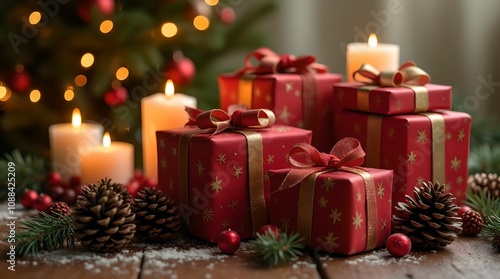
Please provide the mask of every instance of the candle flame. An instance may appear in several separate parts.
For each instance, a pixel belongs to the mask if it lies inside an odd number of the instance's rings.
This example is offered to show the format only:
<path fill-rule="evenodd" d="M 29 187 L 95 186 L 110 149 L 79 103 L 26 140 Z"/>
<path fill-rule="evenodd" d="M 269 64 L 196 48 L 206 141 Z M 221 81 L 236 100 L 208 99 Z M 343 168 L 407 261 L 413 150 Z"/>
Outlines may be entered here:
<path fill-rule="evenodd" d="M 109 132 L 106 132 L 103 137 L 103 146 L 105 147 L 109 147 L 111 145 L 111 141 Z"/>
<path fill-rule="evenodd" d="M 168 79 L 165 86 L 165 95 L 170 98 L 171 97 L 172 97 L 175 91 L 174 85 L 172 81 L 173 80 Z"/>
<path fill-rule="evenodd" d="M 378 43 L 377 36 L 373 33 L 372 33 L 369 35 L 368 42 L 369 47 L 376 47 Z"/>
<path fill-rule="evenodd" d="M 82 122 L 81 117 L 80 110 L 77 108 L 76 107 L 73 111 L 72 118 L 72 123 L 73 127 L 80 127 Z"/>

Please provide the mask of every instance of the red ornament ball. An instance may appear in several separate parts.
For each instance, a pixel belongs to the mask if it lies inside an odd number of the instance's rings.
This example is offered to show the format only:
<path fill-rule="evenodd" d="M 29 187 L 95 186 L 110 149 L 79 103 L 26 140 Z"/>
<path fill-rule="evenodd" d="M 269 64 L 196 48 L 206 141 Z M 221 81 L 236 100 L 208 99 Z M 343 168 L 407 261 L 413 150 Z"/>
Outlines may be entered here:
<path fill-rule="evenodd" d="M 457 213 L 458 215 L 458 217 L 462 217 L 462 216 L 465 212 L 470 211 L 473 209 L 471 208 L 470 207 L 466 205 L 462 205 L 461 207 L 460 205 L 460 208 Z"/>
<path fill-rule="evenodd" d="M 48 208 L 53 202 L 52 198 L 48 195 L 46 195 L 42 193 L 36 201 L 35 200 L 34 207 L 36 210 L 45 212 Z"/>
<path fill-rule="evenodd" d="M 78 14 L 82 20 L 88 23 L 91 22 L 91 11 L 95 6 L 101 14 L 106 17 L 110 17 L 114 13 L 115 7 L 115 0 L 79 0 L 77 10 Z"/>
<path fill-rule="evenodd" d="M 8 80 L 8 84 L 11 89 L 16 92 L 24 92 L 28 90 L 30 88 L 31 84 L 31 78 L 30 74 L 26 71 L 22 70 L 24 71 L 19 72 L 15 71 L 11 73 Z"/>
<path fill-rule="evenodd" d="M 45 181 L 48 187 L 50 188 L 52 187 L 61 185 L 63 181 L 62 178 L 61 174 L 55 171 L 52 171 L 47 174 Z"/>
<path fill-rule="evenodd" d="M 52 199 L 58 201 L 61 195 L 63 194 L 64 190 L 63 186 L 59 185 L 55 185 L 57 186 L 53 186 L 49 189 L 48 193 Z"/>
<path fill-rule="evenodd" d="M 239 249 L 241 242 L 241 241 L 240 237 L 238 233 L 234 231 L 229 229 L 229 230 L 222 231 L 217 238 L 217 245 L 221 252 L 228 255 L 233 254 Z"/>
<path fill-rule="evenodd" d="M 64 189 L 63 193 L 59 196 L 59 200 L 68 204 L 70 204 L 70 205 L 75 203 L 77 198 L 77 194 L 75 190 L 72 188 L 64 188 Z"/>
<path fill-rule="evenodd" d="M 20 200 L 22 205 L 25 207 L 23 208 L 29 209 L 33 208 L 35 203 L 39 197 L 39 194 L 34 190 L 30 189 L 23 192 L 23 193 Z"/>
<path fill-rule="evenodd" d="M 410 252 L 411 248 L 411 241 L 409 237 L 401 233 L 395 233 L 388 237 L 386 244 L 386 247 L 390 254 L 395 257 L 401 257 L 405 256 Z"/>
<path fill-rule="evenodd" d="M 265 225 L 261 227 L 258 232 L 261 235 L 267 235 L 271 236 L 276 239 L 278 239 L 280 235 L 279 229 L 276 226 L 272 225 Z"/>
<path fill-rule="evenodd" d="M 192 60 L 186 57 L 182 57 L 182 58 L 175 60 L 170 61 L 167 65 L 165 70 L 167 79 L 171 79 L 174 85 L 185 85 L 191 82 L 194 78 L 196 74 L 196 68 Z"/>
<path fill-rule="evenodd" d="M 81 186 L 81 179 L 80 177 L 75 175 L 76 176 L 72 176 L 69 181 L 69 186 L 72 188 L 76 188 Z"/>
<path fill-rule="evenodd" d="M 112 107 L 117 107 L 122 105 L 125 104 L 129 97 L 126 88 L 122 87 L 120 87 L 116 89 L 111 89 L 105 93 L 104 98 L 105 103 L 109 106 Z"/>
<path fill-rule="evenodd" d="M 233 23 L 236 17 L 236 15 L 234 11 L 231 7 L 226 7 L 222 8 L 219 14 L 219 17 L 221 21 L 225 24 L 229 24 Z"/>

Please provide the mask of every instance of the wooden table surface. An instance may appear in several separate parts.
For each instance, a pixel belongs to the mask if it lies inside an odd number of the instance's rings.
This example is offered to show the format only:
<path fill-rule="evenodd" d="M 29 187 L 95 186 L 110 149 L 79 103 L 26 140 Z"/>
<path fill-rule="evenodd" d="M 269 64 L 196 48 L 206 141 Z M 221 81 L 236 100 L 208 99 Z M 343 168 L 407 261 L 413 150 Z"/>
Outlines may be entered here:
<path fill-rule="evenodd" d="M 43 253 L 33 257 L 16 258 L 15 272 L 8 270 L 7 256 L 8 244 L 4 241 L 0 241 L 0 274 L 2 279 L 43 279 L 47 278 L 56 279 L 95 279 L 104 278 L 108 279 L 121 278 L 127 279 L 188 278 L 218 278 L 261 279 L 270 278 L 274 279 L 289 278 L 339 278 L 343 279 L 360 278 L 410 278 L 414 279 L 451 278 L 500 278 L 500 253 L 493 251 L 490 241 L 475 237 L 460 237 L 445 249 L 425 252 L 421 251 L 412 252 L 409 256 L 400 259 L 392 258 L 384 248 L 371 252 L 348 257 L 307 254 L 291 264 L 270 269 L 260 264 L 252 250 L 252 241 L 244 242 L 235 256 L 227 256 L 219 253 L 216 246 L 186 237 L 179 238 L 163 246 L 155 245 L 134 244 L 117 253 L 101 255 L 85 251 L 78 247 L 68 250 L 62 250 L 50 253 Z M 6 220 L 1 220 L 0 228 L 2 239 L 6 236 Z"/>

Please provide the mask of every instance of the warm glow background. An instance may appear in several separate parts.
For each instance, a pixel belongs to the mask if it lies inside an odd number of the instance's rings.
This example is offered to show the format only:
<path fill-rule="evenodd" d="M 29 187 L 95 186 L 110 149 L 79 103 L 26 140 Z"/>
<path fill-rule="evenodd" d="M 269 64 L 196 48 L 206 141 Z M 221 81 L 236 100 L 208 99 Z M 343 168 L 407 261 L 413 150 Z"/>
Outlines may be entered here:
<path fill-rule="evenodd" d="M 443 0 L 439 1 L 427 0 L 413 1 L 409 0 L 343 1 L 317 0 L 311 1 L 295 0 L 279 1 L 277 12 L 262 25 L 262 32 L 266 32 L 271 41 L 271 46 L 278 53 L 305 54 L 315 54 L 320 62 L 329 66 L 330 71 L 345 74 L 345 44 L 355 41 L 366 41 L 370 32 L 376 32 L 380 43 L 391 43 L 401 45 L 401 62 L 412 60 L 431 75 L 432 83 L 452 85 L 454 101 L 460 104 L 468 96 L 469 104 L 464 106 L 464 110 L 474 115 L 483 116 L 494 114 L 498 119 L 499 113 L 497 107 L 500 100 L 500 71 L 500 40 L 498 36 L 500 29 L 500 1 L 492 0 L 477 1 L 455 0 Z M 480 80 L 490 80 L 499 83 L 488 88 Z M 477 89 L 479 97 L 473 97 Z"/>

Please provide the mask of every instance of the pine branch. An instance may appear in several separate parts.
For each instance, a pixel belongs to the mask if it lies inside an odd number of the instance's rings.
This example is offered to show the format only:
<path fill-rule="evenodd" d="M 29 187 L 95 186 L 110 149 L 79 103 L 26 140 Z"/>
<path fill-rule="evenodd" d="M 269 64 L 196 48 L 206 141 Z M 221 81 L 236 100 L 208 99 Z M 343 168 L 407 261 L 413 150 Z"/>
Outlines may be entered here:
<path fill-rule="evenodd" d="M 70 216 L 58 215 L 58 217 L 51 216 L 43 212 L 39 212 L 41 216 L 28 217 L 22 221 L 20 227 L 21 231 L 16 234 L 16 251 L 18 255 L 23 256 L 36 254 L 43 250 L 51 252 L 55 250 L 67 247 L 74 247 L 74 243 L 73 232 L 74 228 L 73 223 L 73 218 Z"/>
<path fill-rule="evenodd" d="M 8 185 L 7 181 L 8 171 L 8 166 L 9 162 L 15 163 L 15 192 L 18 199 L 25 189 L 32 189 L 38 192 L 42 191 L 43 184 L 45 180 L 46 174 L 45 162 L 43 158 L 34 156 L 28 154 L 23 157 L 20 151 L 16 149 L 10 153 L 4 155 L 5 158 L 0 160 L 0 175 L 1 179 L 0 190 L 0 200 L 6 200 L 8 193 Z"/>
<path fill-rule="evenodd" d="M 493 215 L 486 216 L 485 220 L 485 224 L 482 229 L 481 236 L 488 238 L 493 237 L 500 235 L 500 214 L 496 213 L 491 214 Z"/>
<path fill-rule="evenodd" d="M 257 232 L 257 238 L 255 242 L 255 249 L 258 253 L 262 260 L 266 262 L 270 266 L 268 267 L 273 267 L 281 263 L 288 263 L 295 258 L 303 254 L 303 253 L 299 250 L 303 248 L 302 241 L 304 240 L 301 236 L 295 233 L 289 235 L 286 233 L 281 233 L 277 236 L 273 234 L 266 234 L 262 235 Z"/>
<path fill-rule="evenodd" d="M 477 173 L 481 172 L 488 173 L 497 173 L 500 168 L 500 146 L 494 146 L 487 144 L 483 144 L 473 148 L 471 151 L 468 163 L 470 173 Z"/>
<path fill-rule="evenodd" d="M 463 203 L 469 206 L 474 210 L 480 213 L 483 219 L 487 220 L 489 216 L 496 214 L 496 215 L 500 215 L 500 199 L 497 199 L 491 196 L 489 192 L 487 193 L 480 191 L 476 194 L 469 188 L 466 193 L 466 199 Z"/>

